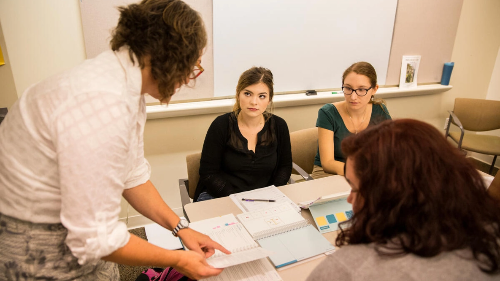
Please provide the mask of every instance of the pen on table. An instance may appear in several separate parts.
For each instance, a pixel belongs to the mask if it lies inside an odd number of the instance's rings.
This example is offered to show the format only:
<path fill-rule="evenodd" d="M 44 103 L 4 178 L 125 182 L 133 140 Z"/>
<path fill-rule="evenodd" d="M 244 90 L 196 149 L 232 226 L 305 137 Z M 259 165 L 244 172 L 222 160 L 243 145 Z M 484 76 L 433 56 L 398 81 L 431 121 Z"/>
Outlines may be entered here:
<path fill-rule="evenodd" d="M 251 201 L 249 202 L 255 201 L 270 202 L 276 202 L 276 200 L 266 199 L 250 199 L 242 198 L 242 201 Z"/>

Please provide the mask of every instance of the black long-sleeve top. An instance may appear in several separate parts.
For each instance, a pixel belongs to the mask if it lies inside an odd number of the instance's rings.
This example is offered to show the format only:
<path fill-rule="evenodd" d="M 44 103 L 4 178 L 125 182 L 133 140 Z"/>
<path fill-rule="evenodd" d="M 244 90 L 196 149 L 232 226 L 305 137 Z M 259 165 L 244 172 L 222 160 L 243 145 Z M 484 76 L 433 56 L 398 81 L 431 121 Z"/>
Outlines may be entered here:
<path fill-rule="evenodd" d="M 255 152 L 248 150 L 248 142 L 240 132 L 235 114 L 231 112 L 217 117 L 212 123 L 206 135 L 202 152 L 199 171 L 200 177 L 194 198 L 196 200 L 201 192 L 206 191 L 214 197 L 223 197 L 231 194 L 265 187 L 271 185 L 280 186 L 286 184 L 291 174 L 292 166 L 292 157 L 289 131 L 285 120 L 275 115 L 268 114 L 264 127 L 258 134 Z"/>

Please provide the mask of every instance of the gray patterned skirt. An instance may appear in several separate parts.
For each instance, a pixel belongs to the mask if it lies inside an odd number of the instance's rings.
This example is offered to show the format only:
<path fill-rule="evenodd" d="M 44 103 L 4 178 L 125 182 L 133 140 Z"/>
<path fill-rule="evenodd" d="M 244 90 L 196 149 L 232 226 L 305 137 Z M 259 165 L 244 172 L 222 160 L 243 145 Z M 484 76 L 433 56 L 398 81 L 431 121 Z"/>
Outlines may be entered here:
<path fill-rule="evenodd" d="M 104 280 L 119 280 L 119 274 L 117 265 L 111 262 L 107 262 L 100 260 L 95 262 L 82 265 L 78 265 L 77 258 L 73 256 L 70 250 L 65 243 L 65 239 L 67 235 L 67 229 L 61 224 L 41 224 L 28 222 L 7 216 L 0 213 L 0 280 Z"/>

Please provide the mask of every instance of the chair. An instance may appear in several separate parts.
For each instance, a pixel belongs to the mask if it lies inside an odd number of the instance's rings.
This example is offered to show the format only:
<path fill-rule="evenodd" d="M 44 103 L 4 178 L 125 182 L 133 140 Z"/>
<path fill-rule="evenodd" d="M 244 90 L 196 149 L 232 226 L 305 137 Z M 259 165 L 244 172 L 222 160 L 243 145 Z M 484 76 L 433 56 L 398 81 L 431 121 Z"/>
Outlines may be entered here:
<path fill-rule="evenodd" d="M 180 192 L 183 211 L 185 217 L 189 220 L 184 208 L 185 204 L 191 203 L 191 199 L 194 199 L 196 189 L 199 179 L 199 170 L 200 166 L 201 152 L 196 153 L 192 154 L 186 156 L 187 169 L 188 175 L 188 179 L 179 179 L 179 186 Z"/>
<path fill-rule="evenodd" d="M 7 108 L 0 108 L 0 125 L 5 118 L 7 114 L 8 110 Z"/>
<path fill-rule="evenodd" d="M 464 131 L 466 130 L 475 132 L 479 132 L 500 129 L 500 101 L 462 98 L 455 98 L 454 111 L 449 111 L 450 115 L 449 119 L 450 121 L 447 126 L 445 136 L 450 138 L 458 144 L 458 148 L 483 154 L 493 155 L 494 158 L 488 173 L 491 175 L 498 155 L 500 155 L 500 137 L 496 136 L 471 133 Z M 460 128 L 460 131 L 450 132 L 451 123 Z"/>
<path fill-rule="evenodd" d="M 309 128 L 290 133 L 290 139 L 291 143 L 293 167 L 292 172 L 293 174 L 300 175 L 306 180 L 314 180 L 310 175 L 312 173 L 314 165 L 314 159 L 316 155 L 318 147 L 318 128 Z"/>

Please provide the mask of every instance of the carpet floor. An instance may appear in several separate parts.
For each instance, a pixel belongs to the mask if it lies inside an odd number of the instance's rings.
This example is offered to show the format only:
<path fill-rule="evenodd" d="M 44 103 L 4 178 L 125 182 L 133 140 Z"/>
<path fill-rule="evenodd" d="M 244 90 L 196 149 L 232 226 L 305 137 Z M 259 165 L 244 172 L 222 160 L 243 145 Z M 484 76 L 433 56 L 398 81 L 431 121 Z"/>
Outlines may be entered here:
<path fill-rule="evenodd" d="M 119 267 L 120 277 L 121 281 L 135 281 L 141 272 L 153 266 L 128 266 L 119 264 L 118 267 Z M 147 239 L 144 226 L 143 227 L 137 228 L 129 230 L 129 232 L 143 239 L 147 240 Z"/>

